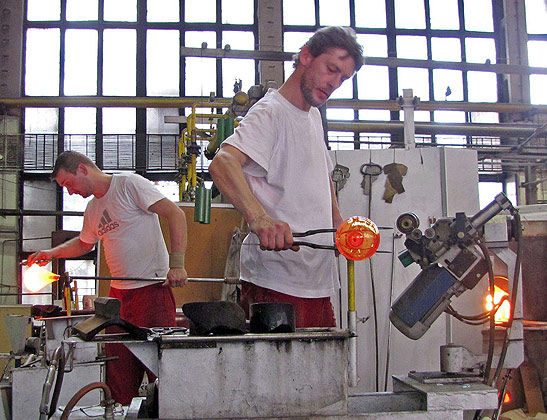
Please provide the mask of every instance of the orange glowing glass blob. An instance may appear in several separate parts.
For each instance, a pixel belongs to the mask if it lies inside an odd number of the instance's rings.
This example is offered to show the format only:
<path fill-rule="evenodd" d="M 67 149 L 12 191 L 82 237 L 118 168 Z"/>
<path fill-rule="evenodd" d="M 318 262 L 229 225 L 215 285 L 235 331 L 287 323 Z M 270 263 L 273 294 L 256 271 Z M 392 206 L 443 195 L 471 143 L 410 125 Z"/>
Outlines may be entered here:
<path fill-rule="evenodd" d="M 378 228 L 370 219 L 359 216 L 355 216 L 346 220 L 338 229 L 336 233 L 336 245 L 341 254 L 351 260 L 363 260 L 372 256 L 378 249 L 380 242 L 380 236 Z"/>
<path fill-rule="evenodd" d="M 492 298 L 491 294 L 486 294 L 486 301 L 485 306 L 488 311 L 491 311 L 494 305 L 499 303 L 504 296 L 510 296 L 503 288 L 508 286 L 508 278 L 501 276 L 494 276 L 494 297 L 492 303 Z M 508 322 L 510 316 L 511 306 L 509 301 L 505 300 L 495 313 L 495 323 L 500 324 Z M 503 287 L 500 287 L 497 285 L 501 285 Z"/>
<path fill-rule="evenodd" d="M 33 264 L 26 270 L 23 276 L 23 283 L 27 290 L 33 293 L 38 291 L 42 289 L 46 286 L 58 280 L 60 276 L 49 271 L 41 267 L 37 264 Z"/>

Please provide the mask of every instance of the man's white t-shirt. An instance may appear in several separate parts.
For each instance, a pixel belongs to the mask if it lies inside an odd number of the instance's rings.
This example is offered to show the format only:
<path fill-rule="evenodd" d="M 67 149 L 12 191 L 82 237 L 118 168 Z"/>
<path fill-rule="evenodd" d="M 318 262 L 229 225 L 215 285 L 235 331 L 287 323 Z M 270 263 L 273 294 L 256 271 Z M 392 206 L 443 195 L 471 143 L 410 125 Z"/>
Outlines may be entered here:
<path fill-rule="evenodd" d="M 266 95 L 250 109 L 233 134 L 223 142 L 237 148 L 250 158 L 244 166 L 243 171 L 252 191 L 270 216 L 288 223 L 293 232 L 302 232 L 313 229 L 332 228 L 332 201 L 329 177 L 333 166 L 326 149 L 320 113 L 317 108 L 312 107 L 309 112 L 302 111 L 290 103 L 276 90 L 270 89 Z M 246 281 L 293 296 L 312 298 L 331 296 L 339 286 L 335 268 L 335 257 L 333 251 L 313 249 L 302 245 L 297 253 L 291 250 L 279 251 L 262 251 L 258 245 L 258 237 L 251 233 L 244 241 L 241 251 L 241 278 Z M 333 246 L 333 233 L 325 233 L 301 239 Z"/>
<path fill-rule="evenodd" d="M 147 179 L 135 174 L 114 174 L 109 188 L 106 194 L 100 198 L 94 198 L 88 203 L 84 216 L 84 225 L 79 238 L 86 243 L 94 244 L 101 240 L 103 245 L 107 263 L 113 277 L 158 278 L 165 278 L 168 271 L 168 254 L 161 230 L 158 217 L 155 213 L 148 211 L 148 207 L 165 197 Z M 127 281 L 116 280 L 111 282 L 111 286 L 120 289 L 131 289 L 146 286 L 157 282 Z"/>

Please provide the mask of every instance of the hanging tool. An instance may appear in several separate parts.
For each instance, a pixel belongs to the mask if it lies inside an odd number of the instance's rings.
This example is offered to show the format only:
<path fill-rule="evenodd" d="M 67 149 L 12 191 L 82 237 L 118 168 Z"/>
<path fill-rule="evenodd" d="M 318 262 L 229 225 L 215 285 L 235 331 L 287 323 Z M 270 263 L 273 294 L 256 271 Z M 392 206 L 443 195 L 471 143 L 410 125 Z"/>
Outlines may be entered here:
<path fill-rule="evenodd" d="M 363 176 L 363 180 L 361 184 L 364 194 L 370 196 L 372 183 L 375 181 L 382 172 L 382 168 L 380 165 L 373 163 L 366 163 L 361 166 L 360 171 Z M 370 210 L 369 215 L 370 217 Z"/>
<path fill-rule="evenodd" d="M 347 181 L 350 176 L 350 172 L 348 167 L 338 164 L 337 163 L 334 169 L 333 169 L 331 177 L 334 184 L 336 193 L 337 193 L 343 189 Z"/>
<path fill-rule="evenodd" d="M 405 192 L 403 185 L 403 177 L 407 174 L 408 168 L 405 164 L 391 163 L 384 166 L 383 171 L 387 176 L 385 186 L 385 190 L 383 198 L 386 203 L 392 203 L 393 197 L 397 194 L 401 194 Z"/>

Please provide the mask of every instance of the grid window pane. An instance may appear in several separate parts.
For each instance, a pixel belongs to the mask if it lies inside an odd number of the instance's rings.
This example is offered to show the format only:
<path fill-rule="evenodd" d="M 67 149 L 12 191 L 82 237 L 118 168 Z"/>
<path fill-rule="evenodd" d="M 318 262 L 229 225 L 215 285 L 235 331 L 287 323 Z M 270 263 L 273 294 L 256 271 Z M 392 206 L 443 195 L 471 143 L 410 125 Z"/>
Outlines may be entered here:
<path fill-rule="evenodd" d="M 222 46 L 230 45 L 231 49 L 242 50 L 255 50 L 255 40 L 253 32 L 233 31 L 223 31 L 222 36 Z"/>
<path fill-rule="evenodd" d="M 448 61 L 461 62 L 461 47 L 460 40 L 456 38 L 443 38 L 433 37 L 431 40 L 431 52 L 433 60 L 442 61 Z"/>
<path fill-rule="evenodd" d="M 283 0 L 283 21 L 284 25 L 315 25 L 315 9 L 314 0 Z"/>
<path fill-rule="evenodd" d="M 208 96 L 212 92 L 216 95 L 216 62 L 215 58 L 186 57 L 185 96 Z"/>
<path fill-rule="evenodd" d="M 547 75 L 535 74 L 537 75 L 530 75 L 530 98 L 531 104 L 538 105 L 547 105 L 547 97 L 544 92 L 547 92 Z"/>
<path fill-rule="evenodd" d="M 155 0 L 151 1 L 147 1 L 147 22 L 179 22 L 179 0 Z"/>
<path fill-rule="evenodd" d="M 528 64 L 533 67 L 547 67 L 547 41 L 528 41 L 527 46 L 528 44 Z"/>
<path fill-rule="evenodd" d="M 283 50 L 287 52 L 298 52 L 302 46 L 306 43 L 313 34 L 314 33 L 308 32 L 284 32 L 284 46 Z"/>
<path fill-rule="evenodd" d="M 215 0 L 185 0 L 185 22 L 216 22 L 216 4 Z"/>
<path fill-rule="evenodd" d="M 433 111 L 433 118 L 435 122 L 448 123 L 465 123 L 465 112 L 457 111 L 452 111 L 443 110 L 439 111 Z"/>
<path fill-rule="evenodd" d="M 493 64 L 496 63 L 496 56 L 495 43 L 494 39 L 484 38 L 465 38 L 466 62 L 473 63 L 486 63 L 487 61 Z"/>
<path fill-rule="evenodd" d="M 242 90 L 247 91 L 249 87 L 255 84 L 255 61 L 251 59 L 223 59 L 222 62 L 223 84 L 223 97 L 232 97 L 234 94 L 234 84 L 240 79 L 242 83 Z"/>
<path fill-rule="evenodd" d="M 467 73 L 468 89 L 468 98 L 469 102 L 497 102 L 498 98 L 497 95 L 497 78 L 495 73 L 481 72 L 471 71 Z"/>
<path fill-rule="evenodd" d="M 222 5 L 222 24 L 253 24 L 254 20 L 254 0 L 222 0 L 221 7 Z"/>
<path fill-rule="evenodd" d="M 104 31 L 103 62 L 103 95 L 135 96 L 136 92 L 136 31 L 131 29 L 108 29 Z"/>
<path fill-rule="evenodd" d="M 464 0 L 464 13 L 465 29 L 469 31 L 489 32 L 493 32 L 493 23 L 492 0 Z"/>
<path fill-rule="evenodd" d="M 166 123 L 164 117 L 179 116 L 178 108 L 147 108 L 147 133 L 152 134 L 180 134 L 179 124 L 175 123 Z"/>
<path fill-rule="evenodd" d="M 425 17 L 424 0 L 395 0 L 395 24 L 396 28 L 415 29 L 425 29 Z"/>
<path fill-rule="evenodd" d="M 445 145 L 449 146 L 456 147 L 459 145 L 462 146 L 466 144 L 466 137 L 464 136 L 450 135 L 438 135 L 437 134 L 436 139 L 437 144 L 441 145 Z"/>
<path fill-rule="evenodd" d="M 359 43 L 363 46 L 363 52 L 364 56 L 379 57 L 388 57 L 387 46 L 387 38 L 385 35 L 365 34 L 357 34 L 357 39 Z"/>
<path fill-rule="evenodd" d="M 434 69 L 433 72 L 434 100 L 441 101 L 439 100 L 459 101 L 463 101 L 463 89 L 462 72 L 458 70 Z"/>
<path fill-rule="evenodd" d="M 381 66 L 363 66 L 357 74 L 358 92 L 358 99 L 381 100 L 385 100 L 389 99 L 389 79 L 388 68 Z"/>
<path fill-rule="evenodd" d="M 526 23 L 527 33 L 532 34 L 547 34 L 547 6 L 544 0 L 525 0 L 526 16 Z"/>
<path fill-rule="evenodd" d="M 416 59 L 427 59 L 427 42 L 425 37 L 421 36 L 408 36 L 405 35 L 396 37 L 397 53 L 397 58 Z"/>
<path fill-rule="evenodd" d="M 355 21 L 357 27 L 370 28 L 386 28 L 386 15 L 385 0 L 355 0 Z"/>
<path fill-rule="evenodd" d="M 380 121 L 390 121 L 390 110 L 364 109 L 359 109 L 358 114 L 359 120 Z"/>
<path fill-rule="evenodd" d="M 66 30 L 65 41 L 65 64 L 64 93 L 67 95 L 97 95 L 97 57 L 98 45 L 97 47 L 98 34 L 96 30 L 80 29 Z"/>
<path fill-rule="evenodd" d="M 60 0 L 27 0 L 27 19 L 30 21 L 60 21 L 60 14 L 61 10 L 60 5 Z"/>
<path fill-rule="evenodd" d="M 34 133 L 51 134 L 58 133 L 58 108 L 25 108 L 25 133 Z"/>
<path fill-rule="evenodd" d="M 330 99 L 351 99 L 353 96 L 353 78 L 350 78 L 342 83 L 342 85 L 338 88 L 331 94 Z"/>
<path fill-rule="evenodd" d="M 460 28 L 459 24 L 458 5 L 458 0 L 429 0 L 430 20 L 431 29 L 456 30 Z"/>
<path fill-rule="evenodd" d="M 136 113 L 134 108 L 103 108 L 103 134 L 135 134 L 136 130 Z"/>
<path fill-rule="evenodd" d="M 207 48 L 216 48 L 216 33 L 208 31 L 186 31 L 185 34 L 185 38 L 184 45 L 189 48 L 201 48 L 203 43 L 207 43 Z"/>
<path fill-rule="evenodd" d="M 65 110 L 65 116 L 64 121 L 66 134 L 96 134 L 96 109 L 88 107 L 67 107 Z"/>
<path fill-rule="evenodd" d="M 334 25 L 341 26 L 347 26 L 350 24 L 349 1 L 347 0 L 319 0 L 319 18 L 321 26 L 330 26 Z"/>
<path fill-rule="evenodd" d="M 499 123 L 499 114 L 494 112 L 472 112 L 471 115 L 471 122 L 476 123 Z"/>
<path fill-rule="evenodd" d="M 67 0 L 66 5 L 66 15 L 67 21 L 93 21 L 98 19 L 98 0 Z"/>
<path fill-rule="evenodd" d="M 146 73 L 147 79 L 147 95 L 152 96 L 179 96 L 179 80 L 180 54 L 179 50 L 180 42 L 178 30 L 147 30 L 147 40 L 146 55 L 147 69 Z"/>
<path fill-rule="evenodd" d="M 330 120 L 335 120 L 350 121 L 354 120 L 354 111 L 353 109 L 331 108 L 327 108 L 326 113 L 327 119 Z"/>
<path fill-rule="evenodd" d="M 134 22 L 136 22 L 137 18 L 137 0 L 104 0 L 104 20 L 107 21 Z"/>
<path fill-rule="evenodd" d="M 56 28 L 41 29 L 35 28 L 27 29 L 26 52 L 25 94 L 31 96 L 55 96 L 59 95 L 60 42 L 60 30 Z"/>
<path fill-rule="evenodd" d="M 409 68 L 398 68 L 397 70 L 398 78 L 399 96 L 402 96 L 403 89 L 413 89 L 413 96 L 417 96 L 424 101 L 429 100 L 429 77 L 427 69 Z"/>

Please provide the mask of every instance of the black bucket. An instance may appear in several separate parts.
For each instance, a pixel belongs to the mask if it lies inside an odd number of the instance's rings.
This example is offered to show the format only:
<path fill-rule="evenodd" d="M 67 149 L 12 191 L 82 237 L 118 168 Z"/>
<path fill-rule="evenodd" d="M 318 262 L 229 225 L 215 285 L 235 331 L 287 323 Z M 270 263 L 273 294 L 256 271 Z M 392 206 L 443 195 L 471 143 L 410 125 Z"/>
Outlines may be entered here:
<path fill-rule="evenodd" d="M 294 307 L 289 303 L 267 302 L 269 303 L 255 303 L 250 305 L 250 333 L 290 333 L 295 331 L 295 316 Z"/>

